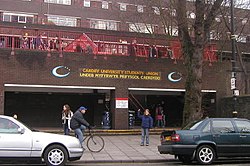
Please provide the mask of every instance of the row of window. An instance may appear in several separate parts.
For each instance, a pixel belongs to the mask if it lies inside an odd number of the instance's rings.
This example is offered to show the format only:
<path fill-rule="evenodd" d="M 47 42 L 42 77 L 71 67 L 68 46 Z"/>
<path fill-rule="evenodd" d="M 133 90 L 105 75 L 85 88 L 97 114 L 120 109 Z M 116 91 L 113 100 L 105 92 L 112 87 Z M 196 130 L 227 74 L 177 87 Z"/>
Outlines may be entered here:
<path fill-rule="evenodd" d="M 161 10 L 164 11 L 164 10 L 168 10 L 169 11 L 171 16 L 176 16 L 176 10 L 174 9 L 163 8 L 161 9 L 158 7 L 153 6 L 152 8 L 153 8 L 155 14 L 160 15 Z M 51 3 L 67 5 L 71 5 L 72 3 L 72 1 L 70 0 L 44 0 L 45 3 Z M 120 12 L 121 11 L 125 11 L 127 10 L 127 6 L 132 4 L 117 2 L 119 5 Z M 105 1 L 101 1 L 102 5 L 102 9 L 109 9 L 109 5 L 110 3 L 111 2 L 103 0 Z M 187 18 L 194 19 L 196 18 L 196 16 L 194 12 L 192 11 L 187 11 Z M 137 12 L 142 13 L 144 12 L 145 5 L 135 5 L 137 8 Z M 83 0 L 83 7 L 91 7 L 91 0 Z M 243 25 L 245 25 L 249 20 L 249 18 L 240 18 L 242 26 Z M 222 22 L 223 18 L 224 17 L 222 15 L 220 15 L 215 18 L 216 23 L 217 22 Z M 227 17 L 226 20 L 228 20 L 230 22 L 231 19 L 230 16 L 224 16 L 225 17 Z M 26 22 L 21 20 L 17 22 Z M 211 0 L 207 0 L 209 1 L 210 4 L 211 2 Z M 27 0 L 29 1 L 31 0 Z M 14 18 L 13 20 L 15 20 Z"/>
<path fill-rule="evenodd" d="M 239 131 L 234 130 L 236 129 L 233 124 L 232 121 L 228 120 L 213 120 L 212 123 L 213 124 L 209 123 L 204 127 L 203 132 L 211 132 L 211 130 L 216 133 L 224 134 L 225 133 L 250 133 L 250 122 L 245 120 L 234 120 L 236 126 L 238 130 Z M 225 126 L 227 127 L 224 127 Z"/>
<path fill-rule="evenodd" d="M 159 7 L 154 6 L 152 7 L 153 9 L 155 14 L 160 15 L 161 10 L 164 11 L 164 10 L 167 11 L 167 10 L 170 11 L 170 15 L 172 16 L 176 16 L 176 9 L 172 9 L 164 8 L 160 9 Z M 71 5 L 71 0 L 44 0 L 44 2 L 49 3 L 54 3 L 58 4 Z M 127 6 L 132 4 L 118 2 L 120 12 L 121 11 L 127 11 Z M 109 9 L 110 2 L 108 1 L 101 1 L 102 5 L 101 4 L 102 9 Z M 137 12 L 142 13 L 144 12 L 145 5 L 135 5 L 137 9 Z M 191 11 L 187 11 L 187 17 L 193 19 L 197 18 L 196 17 L 195 13 Z M 91 0 L 84 0 L 83 3 L 83 7 L 91 7 Z M 244 25 L 248 22 L 248 18 L 241 18 L 242 24 L 243 25 Z M 217 22 L 221 22 L 222 21 L 222 17 L 221 15 L 215 18 L 215 19 Z M 213 0 L 207 0 L 206 3 L 213 3 Z M 230 21 L 230 16 L 228 16 L 228 20 Z"/>
<path fill-rule="evenodd" d="M 10 22 L 26 23 L 33 23 L 34 21 L 34 15 L 25 14 L 9 13 L 3 13 L 3 21 Z"/>
<path fill-rule="evenodd" d="M 118 31 L 119 29 L 119 21 L 109 20 L 105 20 L 99 19 L 89 18 L 90 28 L 97 29 L 109 30 L 113 30 Z M 3 15 L 3 19 L 1 20 L 8 22 L 29 23 L 34 23 L 34 19 L 35 15 L 33 14 L 15 13 L 5 12 L 1 15 Z M 52 23 L 59 26 L 67 26 L 76 27 L 77 25 L 77 20 L 80 18 L 74 17 L 65 16 L 53 15 L 47 15 L 47 18 L 48 22 Z M 156 25 L 149 24 L 143 23 L 129 23 L 128 21 L 128 30 L 131 32 L 147 33 L 151 33 L 155 32 L 155 27 L 159 27 Z M 169 26 L 165 28 L 165 32 L 170 35 L 173 36 L 178 36 L 178 27 L 176 26 Z M 221 36 L 220 33 L 214 30 L 211 30 L 210 35 L 210 39 L 219 40 L 220 40 Z M 247 36 L 242 35 L 238 37 L 238 42 L 247 42 Z"/>
<path fill-rule="evenodd" d="M 45 3 L 63 4 L 64 5 L 71 5 L 72 1 L 71 3 L 71 0 L 44 0 Z M 127 6 L 130 5 L 126 3 L 122 3 L 118 2 L 119 6 L 119 8 L 121 11 L 125 11 L 127 10 Z M 109 8 L 110 2 L 108 1 L 101 1 L 101 8 L 104 9 L 109 9 L 110 7 Z M 83 0 L 83 7 L 91 7 L 91 0 Z M 137 10 L 139 13 L 143 13 L 144 9 L 144 5 L 135 5 L 137 6 Z"/>
<path fill-rule="evenodd" d="M 164 11 L 170 11 L 170 15 L 172 16 L 176 16 L 176 10 L 174 9 L 163 8 L 161 9 L 158 7 L 154 6 L 152 7 L 155 14 L 160 15 L 161 10 Z M 44 0 L 44 2 L 50 3 L 54 3 L 67 5 L 71 5 L 71 0 Z M 127 11 L 127 6 L 132 4 L 130 4 L 118 2 L 119 6 L 119 10 L 122 11 Z M 102 5 L 101 4 L 102 9 L 109 9 L 109 2 L 107 1 L 101 1 Z M 142 13 L 144 12 L 144 9 L 145 5 L 135 5 L 137 9 L 137 12 Z M 187 17 L 193 19 L 195 19 L 196 16 L 194 12 L 190 11 L 187 12 Z M 91 0 L 84 0 L 83 3 L 83 7 L 91 7 Z M 244 24 L 246 23 L 248 19 L 247 18 L 243 18 L 242 20 L 242 24 Z M 216 21 L 219 22 L 221 22 L 221 17 L 219 16 L 220 17 L 216 17 Z"/>
<path fill-rule="evenodd" d="M 3 21 L 11 22 L 26 23 L 33 23 L 34 15 L 21 14 L 11 13 L 4 13 L 3 16 Z M 73 26 L 73 27 L 77 25 L 76 18 L 74 17 L 62 16 L 58 16 L 48 15 L 48 21 L 50 21 L 57 25 L 68 26 Z M 117 27 L 117 22 L 119 21 L 97 20 L 91 20 L 90 27 L 90 28 L 101 29 L 114 30 L 118 30 Z M 147 25 L 148 26 L 145 26 L 141 23 L 136 23 L 136 25 L 132 25 L 130 26 L 130 30 L 136 32 L 151 33 L 153 32 L 151 27 Z M 241 20 L 242 24 L 243 25 L 244 25 L 249 21 L 247 20 L 249 19 L 245 18 Z M 216 16 L 216 21 L 220 23 L 222 18 L 218 17 L 217 17 Z"/>
<path fill-rule="evenodd" d="M 70 0 L 44 0 L 45 3 L 52 3 L 56 4 L 71 5 L 72 3 L 72 1 Z M 176 16 L 176 10 L 174 9 L 163 8 L 161 9 L 158 7 L 153 6 L 152 8 L 153 8 L 155 14 L 160 15 L 161 10 L 169 10 L 171 15 L 172 16 Z M 127 11 L 127 6 L 132 4 L 117 2 L 119 5 L 120 12 L 121 11 Z M 109 9 L 110 2 L 105 0 L 101 1 L 102 5 L 101 4 L 102 9 Z M 144 12 L 145 5 L 135 5 L 137 9 L 137 12 L 142 13 Z M 187 11 L 187 17 L 193 19 L 195 19 L 196 16 L 194 12 L 190 11 Z M 91 7 L 91 0 L 83 0 L 83 7 Z M 249 20 L 248 18 L 240 18 L 242 25 L 245 25 Z M 217 16 L 215 19 L 216 22 L 221 22 L 222 20 L 222 16 L 220 15 L 221 16 Z M 206 3 L 212 3 L 215 1 L 213 0 L 207 0 Z M 229 23 L 230 21 L 230 16 L 226 16 L 224 17 L 228 17 Z M 25 1 L 32 1 L 30 0 L 22 0 Z"/>
<path fill-rule="evenodd" d="M 71 5 L 71 0 L 44 0 L 45 3 L 51 3 L 60 4 L 67 5 Z"/>

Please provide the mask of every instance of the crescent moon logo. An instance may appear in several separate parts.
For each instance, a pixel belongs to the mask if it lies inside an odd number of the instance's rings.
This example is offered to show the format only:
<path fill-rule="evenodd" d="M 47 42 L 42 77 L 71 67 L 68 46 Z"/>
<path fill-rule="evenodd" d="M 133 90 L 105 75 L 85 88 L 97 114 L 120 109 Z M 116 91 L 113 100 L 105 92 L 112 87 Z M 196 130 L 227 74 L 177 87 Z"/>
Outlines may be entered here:
<path fill-rule="evenodd" d="M 52 73 L 55 77 L 62 78 L 67 77 L 70 73 L 70 69 L 68 67 L 64 66 L 58 66 L 52 69 Z M 66 73 L 64 74 L 62 74 L 58 73 L 59 68 L 60 69 L 64 69 L 62 70 Z"/>
<path fill-rule="evenodd" d="M 170 72 L 172 73 L 168 74 L 168 79 L 172 82 L 179 82 L 182 78 L 182 74 L 178 72 Z M 173 78 L 173 75 L 176 75 L 177 77 L 178 78 Z"/>

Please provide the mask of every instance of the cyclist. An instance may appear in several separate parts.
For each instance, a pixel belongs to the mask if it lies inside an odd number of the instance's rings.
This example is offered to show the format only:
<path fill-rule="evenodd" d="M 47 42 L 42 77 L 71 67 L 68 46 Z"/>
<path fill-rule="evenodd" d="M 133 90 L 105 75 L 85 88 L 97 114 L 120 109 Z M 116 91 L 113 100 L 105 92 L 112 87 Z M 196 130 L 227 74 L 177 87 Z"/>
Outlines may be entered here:
<path fill-rule="evenodd" d="M 81 144 L 82 145 L 83 145 L 84 137 L 83 139 L 84 131 L 86 128 L 86 127 L 90 129 L 91 127 L 89 123 L 84 119 L 84 115 L 86 112 L 87 108 L 83 106 L 82 106 L 74 113 L 70 122 L 71 129 L 73 129 Z"/>

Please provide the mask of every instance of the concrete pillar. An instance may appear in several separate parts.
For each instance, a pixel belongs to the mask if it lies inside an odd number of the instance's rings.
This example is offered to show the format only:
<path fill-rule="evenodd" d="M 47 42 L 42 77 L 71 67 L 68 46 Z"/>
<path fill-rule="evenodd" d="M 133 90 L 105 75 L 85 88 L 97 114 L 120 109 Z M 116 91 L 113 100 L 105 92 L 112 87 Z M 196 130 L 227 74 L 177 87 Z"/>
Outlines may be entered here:
<path fill-rule="evenodd" d="M 111 100 L 111 104 L 112 122 L 112 129 L 128 129 L 128 108 L 116 108 L 116 99 L 119 98 L 128 98 L 128 88 L 124 87 L 116 87 L 116 89 L 112 91 L 111 92 L 110 98 Z"/>

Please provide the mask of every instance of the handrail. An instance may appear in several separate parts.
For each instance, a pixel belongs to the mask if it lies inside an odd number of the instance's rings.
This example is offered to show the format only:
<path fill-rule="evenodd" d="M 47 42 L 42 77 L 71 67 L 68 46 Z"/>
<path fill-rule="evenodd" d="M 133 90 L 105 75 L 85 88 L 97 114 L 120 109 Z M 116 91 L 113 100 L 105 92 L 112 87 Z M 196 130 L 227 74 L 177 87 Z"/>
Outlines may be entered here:
<path fill-rule="evenodd" d="M 176 41 L 170 42 L 171 47 L 163 45 L 154 45 L 138 43 L 133 43 L 121 41 L 116 41 L 92 40 L 87 34 L 83 33 L 87 41 L 81 40 L 76 40 L 83 34 L 75 33 L 61 33 L 51 32 L 47 31 L 42 34 L 36 33 L 36 35 L 32 34 L 23 34 L 25 35 L 17 34 L 12 34 L 0 33 L 0 48 L 12 48 L 12 53 L 14 49 L 36 50 L 51 51 L 59 51 L 60 53 L 65 52 L 85 52 L 84 48 L 85 49 L 89 44 L 92 48 L 92 53 L 100 55 L 108 55 L 129 56 L 133 56 L 146 58 L 150 57 L 159 58 L 169 58 L 175 60 L 179 60 L 183 59 L 180 48 L 180 44 Z M 215 51 L 216 49 L 216 44 L 210 44 L 205 48 L 204 53 L 204 61 L 214 62 L 218 61 L 218 57 Z M 70 51 L 65 50 L 66 47 L 73 42 L 79 43 L 83 42 L 82 46 L 85 47 L 80 51 L 76 49 L 76 45 L 73 45 Z M 172 56 L 169 55 L 169 50 L 173 51 L 172 52 Z M 152 49 L 154 49 L 154 56 L 152 53 Z M 39 42 L 35 40 L 40 40 Z M 36 43 L 42 43 L 40 44 Z"/>

